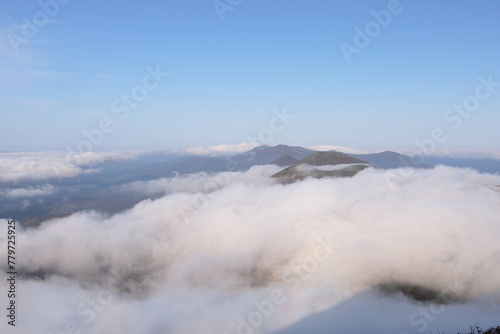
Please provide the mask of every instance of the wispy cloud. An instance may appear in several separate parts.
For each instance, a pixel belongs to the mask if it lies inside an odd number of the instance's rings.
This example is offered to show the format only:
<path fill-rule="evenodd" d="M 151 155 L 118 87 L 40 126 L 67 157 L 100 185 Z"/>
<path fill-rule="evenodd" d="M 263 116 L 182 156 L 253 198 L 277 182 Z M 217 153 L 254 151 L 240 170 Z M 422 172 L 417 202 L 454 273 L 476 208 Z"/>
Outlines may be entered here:
<path fill-rule="evenodd" d="M 20 20 L 7 16 L 3 16 L 0 20 L 0 84 L 9 88 L 13 86 L 23 87 L 27 87 L 45 80 L 54 80 L 80 76 L 84 75 L 79 73 L 55 70 L 47 46 L 54 44 L 59 44 L 64 42 L 47 39 L 35 39 L 22 46 L 22 50 L 16 50 L 12 42 L 12 34 L 18 34 L 23 24 Z M 52 22 L 57 24 L 57 21 Z"/>
<path fill-rule="evenodd" d="M 6 197 L 14 198 L 29 197 L 44 196 L 53 194 L 58 191 L 55 186 L 48 184 L 36 187 L 20 188 L 12 188 L 0 190 L 0 194 Z"/>

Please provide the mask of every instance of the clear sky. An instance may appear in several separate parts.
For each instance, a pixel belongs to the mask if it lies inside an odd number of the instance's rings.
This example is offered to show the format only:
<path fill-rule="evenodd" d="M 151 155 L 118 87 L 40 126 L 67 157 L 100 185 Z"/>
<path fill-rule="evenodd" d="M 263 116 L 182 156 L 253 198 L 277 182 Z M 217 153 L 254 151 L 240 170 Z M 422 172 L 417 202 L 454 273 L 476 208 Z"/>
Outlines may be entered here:
<path fill-rule="evenodd" d="M 326 0 L 222 0 L 214 2 L 210 0 L 160 0 L 131 1 L 59 0 L 23 1 L 3 0 L 0 5 L 0 149 L 66 149 L 88 139 L 81 133 L 102 127 L 109 133 L 94 137 L 93 150 L 154 149 L 184 146 L 203 146 L 241 143 L 259 135 L 268 143 L 307 145 L 340 145 L 370 150 L 416 148 L 415 140 L 431 138 L 433 129 L 441 128 L 439 147 L 446 149 L 500 149 L 500 86 L 481 87 L 480 76 L 500 83 L 500 2 L 496 0 L 473 1 L 451 0 L 354 1 Z M 285 127 L 273 120 L 273 111 L 285 109 L 295 116 Z M 462 103 L 470 103 L 467 118 L 447 109 Z M 127 103 L 121 98 L 134 92 L 136 99 Z M 158 81 L 149 75 L 157 69 L 170 75 L 156 74 Z M 371 11 L 379 12 L 379 24 Z"/>

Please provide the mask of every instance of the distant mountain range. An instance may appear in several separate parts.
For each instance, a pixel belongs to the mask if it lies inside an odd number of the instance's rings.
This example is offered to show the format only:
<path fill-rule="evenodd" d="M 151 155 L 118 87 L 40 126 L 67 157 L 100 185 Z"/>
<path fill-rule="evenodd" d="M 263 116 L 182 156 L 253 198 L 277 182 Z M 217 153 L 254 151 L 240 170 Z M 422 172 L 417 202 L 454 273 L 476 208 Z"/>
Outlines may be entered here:
<path fill-rule="evenodd" d="M 141 174 L 140 178 L 144 179 L 162 177 L 169 177 L 173 175 L 202 172 L 242 171 L 247 170 L 253 166 L 271 164 L 278 160 L 276 164 L 283 166 L 288 166 L 306 157 L 315 152 L 315 151 L 296 146 L 276 145 L 278 146 L 260 146 L 246 152 L 234 155 L 222 156 L 178 156 L 178 158 L 163 162 L 157 162 L 153 164 L 144 166 L 137 170 Z"/>
<path fill-rule="evenodd" d="M 133 160 L 104 162 L 94 166 L 97 173 L 83 174 L 71 178 L 47 181 L 27 180 L 13 184 L 4 182 L 0 184 L 0 188 L 35 187 L 48 182 L 57 187 L 58 191 L 39 200 L 31 200 L 27 206 L 16 198 L 3 197 L 0 207 L 0 216 L 20 219 L 21 223 L 28 222 L 35 226 L 41 221 L 54 217 L 65 216 L 83 210 L 96 210 L 104 213 L 111 214 L 122 211 L 151 196 L 140 193 L 123 193 L 116 190 L 121 186 L 133 182 L 167 178 L 185 174 L 202 172 L 211 173 L 230 171 L 244 171 L 256 165 L 276 164 L 284 169 L 275 176 L 285 183 L 297 181 L 309 176 L 314 178 L 331 177 L 349 177 L 368 167 L 386 169 L 402 167 L 427 168 L 442 161 L 429 158 L 424 159 L 428 164 L 420 163 L 417 159 L 391 151 L 371 154 L 349 154 L 335 151 L 319 152 L 298 146 L 275 145 L 277 146 L 260 146 L 243 153 L 221 156 L 203 156 L 178 153 L 170 154 L 158 153 L 140 156 Z M 489 171 L 500 172 L 500 162 L 488 162 Z M 459 164 L 474 163 L 469 161 L 451 161 Z"/>
<path fill-rule="evenodd" d="M 159 169 L 153 174 L 159 174 L 178 173 L 182 174 L 200 172 L 219 172 L 231 170 L 246 170 L 255 165 L 275 164 L 285 167 L 291 166 L 306 158 L 311 156 L 311 159 L 301 164 L 307 164 L 314 165 L 313 159 L 318 159 L 327 155 L 312 155 L 316 153 L 329 153 L 327 152 L 319 152 L 297 146 L 276 145 L 278 146 L 259 146 L 249 151 L 231 156 L 222 156 L 217 157 L 209 156 L 180 157 L 178 160 L 174 160 L 156 167 Z M 348 161 L 358 161 L 353 159 L 357 159 L 369 164 L 376 168 L 386 169 L 403 167 L 426 168 L 432 167 L 422 163 L 408 156 L 389 151 L 371 154 L 350 154 L 334 151 L 328 151 L 331 153 L 337 153 L 342 155 L 342 160 L 339 155 L 330 162 L 338 161 L 331 164 L 346 163 L 357 163 Z"/>
<path fill-rule="evenodd" d="M 403 167 L 420 168 L 430 168 L 431 166 L 420 162 L 408 156 L 395 152 L 388 151 L 371 154 L 348 154 L 335 151 L 319 152 L 297 146 L 276 145 L 278 146 L 259 146 L 247 152 L 228 157 L 193 157 L 170 165 L 165 171 L 170 170 L 179 174 L 199 172 L 219 172 L 231 170 L 245 170 L 255 165 L 275 164 L 282 167 L 290 167 L 272 176 L 279 178 L 285 183 L 294 182 L 309 176 L 317 178 L 328 177 L 341 177 L 352 176 L 369 166 L 382 169 L 387 169 Z M 298 166 L 304 165 L 319 166 L 330 165 L 334 166 L 341 164 L 358 164 L 354 166 L 347 166 L 341 169 L 331 171 L 316 169 L 307 170 Z"/>
<path fill-rule="evenodd" d="M 299 146 L 275 145 L 277 146 L 260 146 L 253 149 L 245 153 L 236 156 L 234 160 L 238 160 L 244 157 L 246 160 L 250 159 L 252 163 L 259 164 L 270 164 L 275 160 L 283 157 L 288 156 L 292 157 L 293 159 L 300 160 L 316 152 Z"/>

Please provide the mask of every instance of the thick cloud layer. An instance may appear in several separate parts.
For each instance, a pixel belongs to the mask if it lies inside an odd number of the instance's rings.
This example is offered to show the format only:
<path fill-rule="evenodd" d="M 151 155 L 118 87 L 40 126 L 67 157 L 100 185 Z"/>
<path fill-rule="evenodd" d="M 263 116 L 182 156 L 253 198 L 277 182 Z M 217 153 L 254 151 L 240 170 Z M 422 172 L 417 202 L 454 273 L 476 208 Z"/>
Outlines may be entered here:
<path fill-rule="evenodd" d="M 166 195 L 158 199 L 143 201 L 130 210 L 111 217 L 102 217 L 95 213 L 85 212 L 45 223 L 39 228 L 22 232 L 19 236 L 19 271 L 23 273 L 19 287 L 19 303 L 23 305 L 17 329 L 20 333 L 60 333 L 67 325 L 87 333 L 265 333 L 291 324 L 312 313 L 337 307 L 368 291 L 378 291 L 380 298 L 406 299 L 407 304 L 439 302 L 469 307 L 470 323 L 478 321 L 474 314 L 480 306 L 490 313 L 500 299 L 500 176 L 441 166 L 431 170 L 402 171 L 396 182 L 392 179 L 395 174 L 369 168 L 350 179 L 310 179 L 290 185 L 281 185 L 268 176 L 278 171 L 276 166 L 261 166 L 244 173 L 197 174 L 185 177 L 130 184 L 122 189 Z M 388 314 L 380 312 L 380 323 L 392 321 Z M 406 332 L 419 332 L 406 319 Z M 4 234 L 0 238 L 0 248 L 6 249 L 6 240 Z M 411 300 L 423 292 L 425 298 L 418 302 Z M 355 313 L 351 312 L 353 324 L 359 325 Z M 6 283 L 2 280 L 0 290 L 6 291 Z M 480 300 L 491 301 L 477 306 Z"/>

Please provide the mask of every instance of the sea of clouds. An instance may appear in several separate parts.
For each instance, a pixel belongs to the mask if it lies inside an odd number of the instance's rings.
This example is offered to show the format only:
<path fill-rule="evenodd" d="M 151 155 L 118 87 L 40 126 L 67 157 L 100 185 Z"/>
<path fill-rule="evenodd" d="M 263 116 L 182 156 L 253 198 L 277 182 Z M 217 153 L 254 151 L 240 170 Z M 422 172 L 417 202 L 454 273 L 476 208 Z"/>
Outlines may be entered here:
<path fill-rule="evenodd" d="M 142 201 L 131 209 L 112 216 L 89 211 L 45 222 L 38 228 L 18 231 L 18 320 L 14 333 L 173 333 L 268 333 L 282 329 L 286 333 L 295 333 L 303 318 L 327 312 L 321 319 L 306 321 L 308 332 L 313 333 L 330 328 L 332 332 L 379 333 L 389 330 L 399 333 L 445 332 L 483 321 L 493 323 L 500 313 L 500 176 L 441 166 L 426 170 L 403 171 L 394 183 L 387 171 L 368 168 L 352 178 L 326 179 L 308 179 L 294 184 L 282 185 L 270 176 L 281 169 L 276 166 L 255 166 L 247 172 L 205 173 L 121 185 L 120 191 L 160 195 L 158 199 Z M 436 307 L 429 301 L 419 302 L 388 288 L 396 286 L 416 286 L 435 292 Z M 0 249 L 7 249 L 6 230 L 0 232 Z M 0 324 L 1 332 L 11 331 L 5 319 Z M 418 314 L 418 308 L 431 311 L 429 318 Z M 0 291 L 8 291 L 7 280 L 1 279 Z M 1 292 L 0 302 L 6 306 L 6 293 Z M 364 325 L 360 317 L 376 319 Z M 55 191 L 47 185 L 37 191 Z M 0 266 L 4 272 L 6 260 Z"/>

